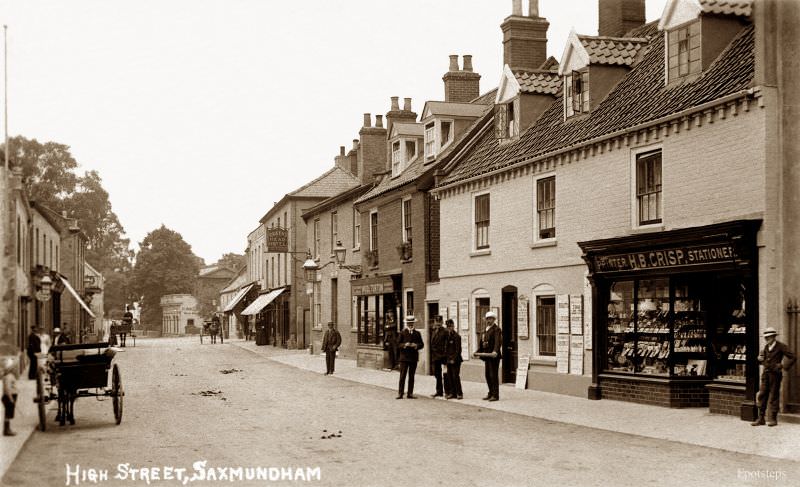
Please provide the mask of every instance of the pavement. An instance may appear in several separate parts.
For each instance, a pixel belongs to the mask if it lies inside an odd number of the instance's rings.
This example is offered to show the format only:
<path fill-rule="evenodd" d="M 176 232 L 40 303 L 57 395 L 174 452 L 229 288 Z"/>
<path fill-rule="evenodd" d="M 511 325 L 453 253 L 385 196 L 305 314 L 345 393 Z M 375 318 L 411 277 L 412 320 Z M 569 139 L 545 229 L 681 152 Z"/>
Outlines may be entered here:
<path fill-rule="evenodd" d="M 704 408 L 671 409 L 612 400 L 593 401 L 582 398 L 531 390 L 516 389 L 512 384 L 501 385 L 500 401 L 488 402 L 480 399 L 487 394 L 485 383 L 462 381 L 464 399 L 456 402 L 478 408 L 489 409 L 561 423 L 741 453 L 796 461 L 800 461 L 800 424 L 781 423 L 778 427 L 753 427 L 733 416 L 711 414 Z M 33 398 L 35 394 L 35 382 L 22 377 L 19 382 L 19 397 L 12 428 L 18 435 L 13 437 L 0 437 L 0 480 L 20 451 L 38 426 L 38 415 Z M 256 346 L 253 341 L 225 340 L 230 344 L 273 361 L 322 375 L 325 370 L 324 356 L 311 354 L 304 350 L 288 350 L 266 346 Z M 345 380 L 386 389 L 387 399 L 394 401 L 398 380 L 398 372 L 394 371 L 359 368 L 354 360 L 338 358 L 336 362 L 336 373 L 329 380 Z M 423 400 L 445 400 L 429 398 L 435 390 L 435 378 L 417 373 L 415 381 L 415 394 Z M 55 408 L 55 403 L 51 402 L 47 409 Z"/>

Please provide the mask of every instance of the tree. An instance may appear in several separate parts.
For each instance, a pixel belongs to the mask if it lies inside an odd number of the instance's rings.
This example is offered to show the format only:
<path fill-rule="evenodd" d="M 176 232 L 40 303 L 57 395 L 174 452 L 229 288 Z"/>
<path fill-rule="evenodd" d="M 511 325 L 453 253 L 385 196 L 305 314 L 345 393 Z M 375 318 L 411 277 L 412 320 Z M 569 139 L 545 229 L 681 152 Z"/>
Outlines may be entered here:
<path fill-rule="evenodd" d="M 24 180 L 24 185 L 31 199 L 54 209 L 59 212 L 65 209 L 62 205 L 64 197 L 74 191 L 79 178 L 73 172 L 79 165 L 69 151 L 69 146 L 53 142 L 40 143 L 35 139 L 27 139 L 21 136 L 9 138 L 9 160 L 11 165 L 21 166 Z"/>
<path fill-rule="evenodd" d="M 217 261 L 216 265 L 229 268 L 230 269 L 236 271 L 240 270 L 242 266 L 244 266 L 246 262 L 246 256 L 234 253 L 226 253 Z"/>
<path fill-rule="evenodd" d="M 162 296 L 172 294 L 190 294 L 194 291 L 199 268 L 198 259 L 193 253 L 189 244 L 185 242 L 180 234 L 163 225 L 159 228 L 150 232 L 140 244 L 140 250 L 136 257 L 131 288 L 135 294 L 144 297 L 142 304 L 143 309 L 142 324 L 149 329 L 159 329 L 161 325 L 161 317 L 160 300 Z"/>

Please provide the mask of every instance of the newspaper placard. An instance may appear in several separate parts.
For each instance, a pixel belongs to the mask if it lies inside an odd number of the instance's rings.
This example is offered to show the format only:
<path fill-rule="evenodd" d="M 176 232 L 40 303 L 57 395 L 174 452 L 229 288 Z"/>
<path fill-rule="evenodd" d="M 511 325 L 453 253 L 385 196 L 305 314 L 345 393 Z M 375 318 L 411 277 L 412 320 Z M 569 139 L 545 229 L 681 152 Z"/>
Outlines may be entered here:
<path fill-rule="evenodd" d="M 530 355 L 523 355 L 519 360 L 518 366 L 516 374 L 515 388 L 520 389 L 526 389 L 527 381 L 528 370 L 530 362 Z"/>
<path fill-rule="evenodd" d="M 583 295 L 569 295 L 570 311 L 570 333 L 573 335 L 583 335 Z"/>
<path fill-rule="evenodd" d="M 569 334 L 570 328 L 569 301 L 569 295 L 557 295 L 557 333 Z"/>
<path fill-rule="evenodd" d="M 570 338 L 568 334 L 558 334 L 556 337 L 556 350 L 557 368 L 557 372 L 565 374 L 569 372 L 569 352 Z"/>
<path fill-rule="evenodd" d="M 449 304 L 448 311 L 448 319 L 452 319 L 456 325 L 459 323 L 458 316 L 458 301 L 454 301 Z"/>
<path fill-rule="evenodd" d="M 585 350 L 592 350 L 592 332 L 593 334 L 592 325 L 592 287 L 588 277 L 588 272 L 584 280 L 584 346 Z"/>
<path fill-rule="evenodd" d="M 576 336 L 572 335 L 570 341 L 569 373 L 573 375 L 583 375 L 583 336 Z"/>
<path fill-rule="evenodd" d="M 469 312 L 468 314 L 469 306 L 469 300 L 461 300 L 459 303 L 458 315 L 459 325 L 460 330 L 469 330 Z"/>
<path fill-rule="evenodd" d="M 524 295 L 520 295 L 518 298 L 517 319 L 517 334 L 519 340 L 525 340 L 529 339 L 529 302 L 528 297 Z"/>

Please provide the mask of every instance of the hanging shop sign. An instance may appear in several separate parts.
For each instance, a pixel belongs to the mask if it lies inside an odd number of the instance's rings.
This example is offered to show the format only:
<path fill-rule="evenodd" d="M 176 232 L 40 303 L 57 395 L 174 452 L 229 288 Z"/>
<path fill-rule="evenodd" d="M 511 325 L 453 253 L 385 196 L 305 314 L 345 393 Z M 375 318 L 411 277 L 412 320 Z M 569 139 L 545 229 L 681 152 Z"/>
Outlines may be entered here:
<path fill-rule="evenodd" d="M 737 260 L 738 256 L 733 246 L 729 244 L 714 244 L 710 245 L 698 245 L 684 246 L 654 250 L 607 255 L 595 255 L 595 269 L 599 272 L 621 272 L 653 269 L 685 267 L 724 263 L 731 263 Z"/>
<path fill-rule="evenodd" d="M 284 228 L 267 228 L 267 252 L 274 253 L 286 253 L 289 251 L 288 246 L 288 230 Z"/>

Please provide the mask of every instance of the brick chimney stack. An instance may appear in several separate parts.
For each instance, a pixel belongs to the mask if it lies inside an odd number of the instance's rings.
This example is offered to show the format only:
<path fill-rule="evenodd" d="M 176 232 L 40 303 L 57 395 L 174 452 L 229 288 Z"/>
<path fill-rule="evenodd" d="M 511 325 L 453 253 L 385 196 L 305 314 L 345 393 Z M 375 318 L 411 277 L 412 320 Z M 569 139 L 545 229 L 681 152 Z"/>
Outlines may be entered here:
<path fill-rule="evenodd" d="M 539 16 L 538 0 L 529 0 L 529 12 L 527 17 L 522 14 L 522 0 L 512 0 L 512 14 L 504 20 L 502 24 L 504 56 L 503 62 L 513 69 L 536 69 L 543 65 L 547 58 L 547 31 L 549 27 L 549 23 L 546 19 Z"/>
<path fill-rule="evenodd" d="M 360 137 L 357 154 L 358 168 L 358 176 L 360 177 L 362 184 L 370 183 L 375 179 L 376 175 L 385 171 L 387 150 L 387 129 L 382 127 L 382 115 L 376 115 L 376 126 L 373 127 L 371 123 L 371 115 L 367 112 L 364 116 L 364 123 L 359 132 Z"/>
<path fill-rule="evenodd" d="M 359 176 L 358 159 L 358 153 L 359 139 L 352 139 L 353 144 L 352 149 L 348 152 L 346 156 L 346 160 L 349 161 L 350 172 L 357 177 Z"/>
<path fill-rule="evenodd" d="M 411 110 L 411 98 L 404 98 L 404 106 L 401 111 L 399 107 L 399 97 L 393 96 L 391 99 L 391 106 L 390 111 L 386 113 L 387 131 L 387 135 L 390 134 L 394 123 L 416 123 L 417 114 Z"/>
<path fill-rule="evenodd" d="M 645 13 L 645 0 L 598 0 L 599 26 L 598 32 L 600 36 L 621 37 L 634 28 L 644 25 L 646 20 Z"/>
<path fill-rule="evenodd" d="M 335 166 L 339 167 L 349 172 L 352 172 L 352 168 L 350 162 L 350 161 L 345 152 L 345 146 L 340 146 L 339 154 L 335 158 Z"/>
<path fill-rule="evenodd" d="M 452 102 L 468 102 L 476 98 L 480 95 L 480 75 L 472 71 L 472 55 L 464 55 L 464 69 L 460 71 L 458 63 L 458 55 L 450 55 L 449 71 L 443 77 L 445 88 L 445 101 Z"/>

